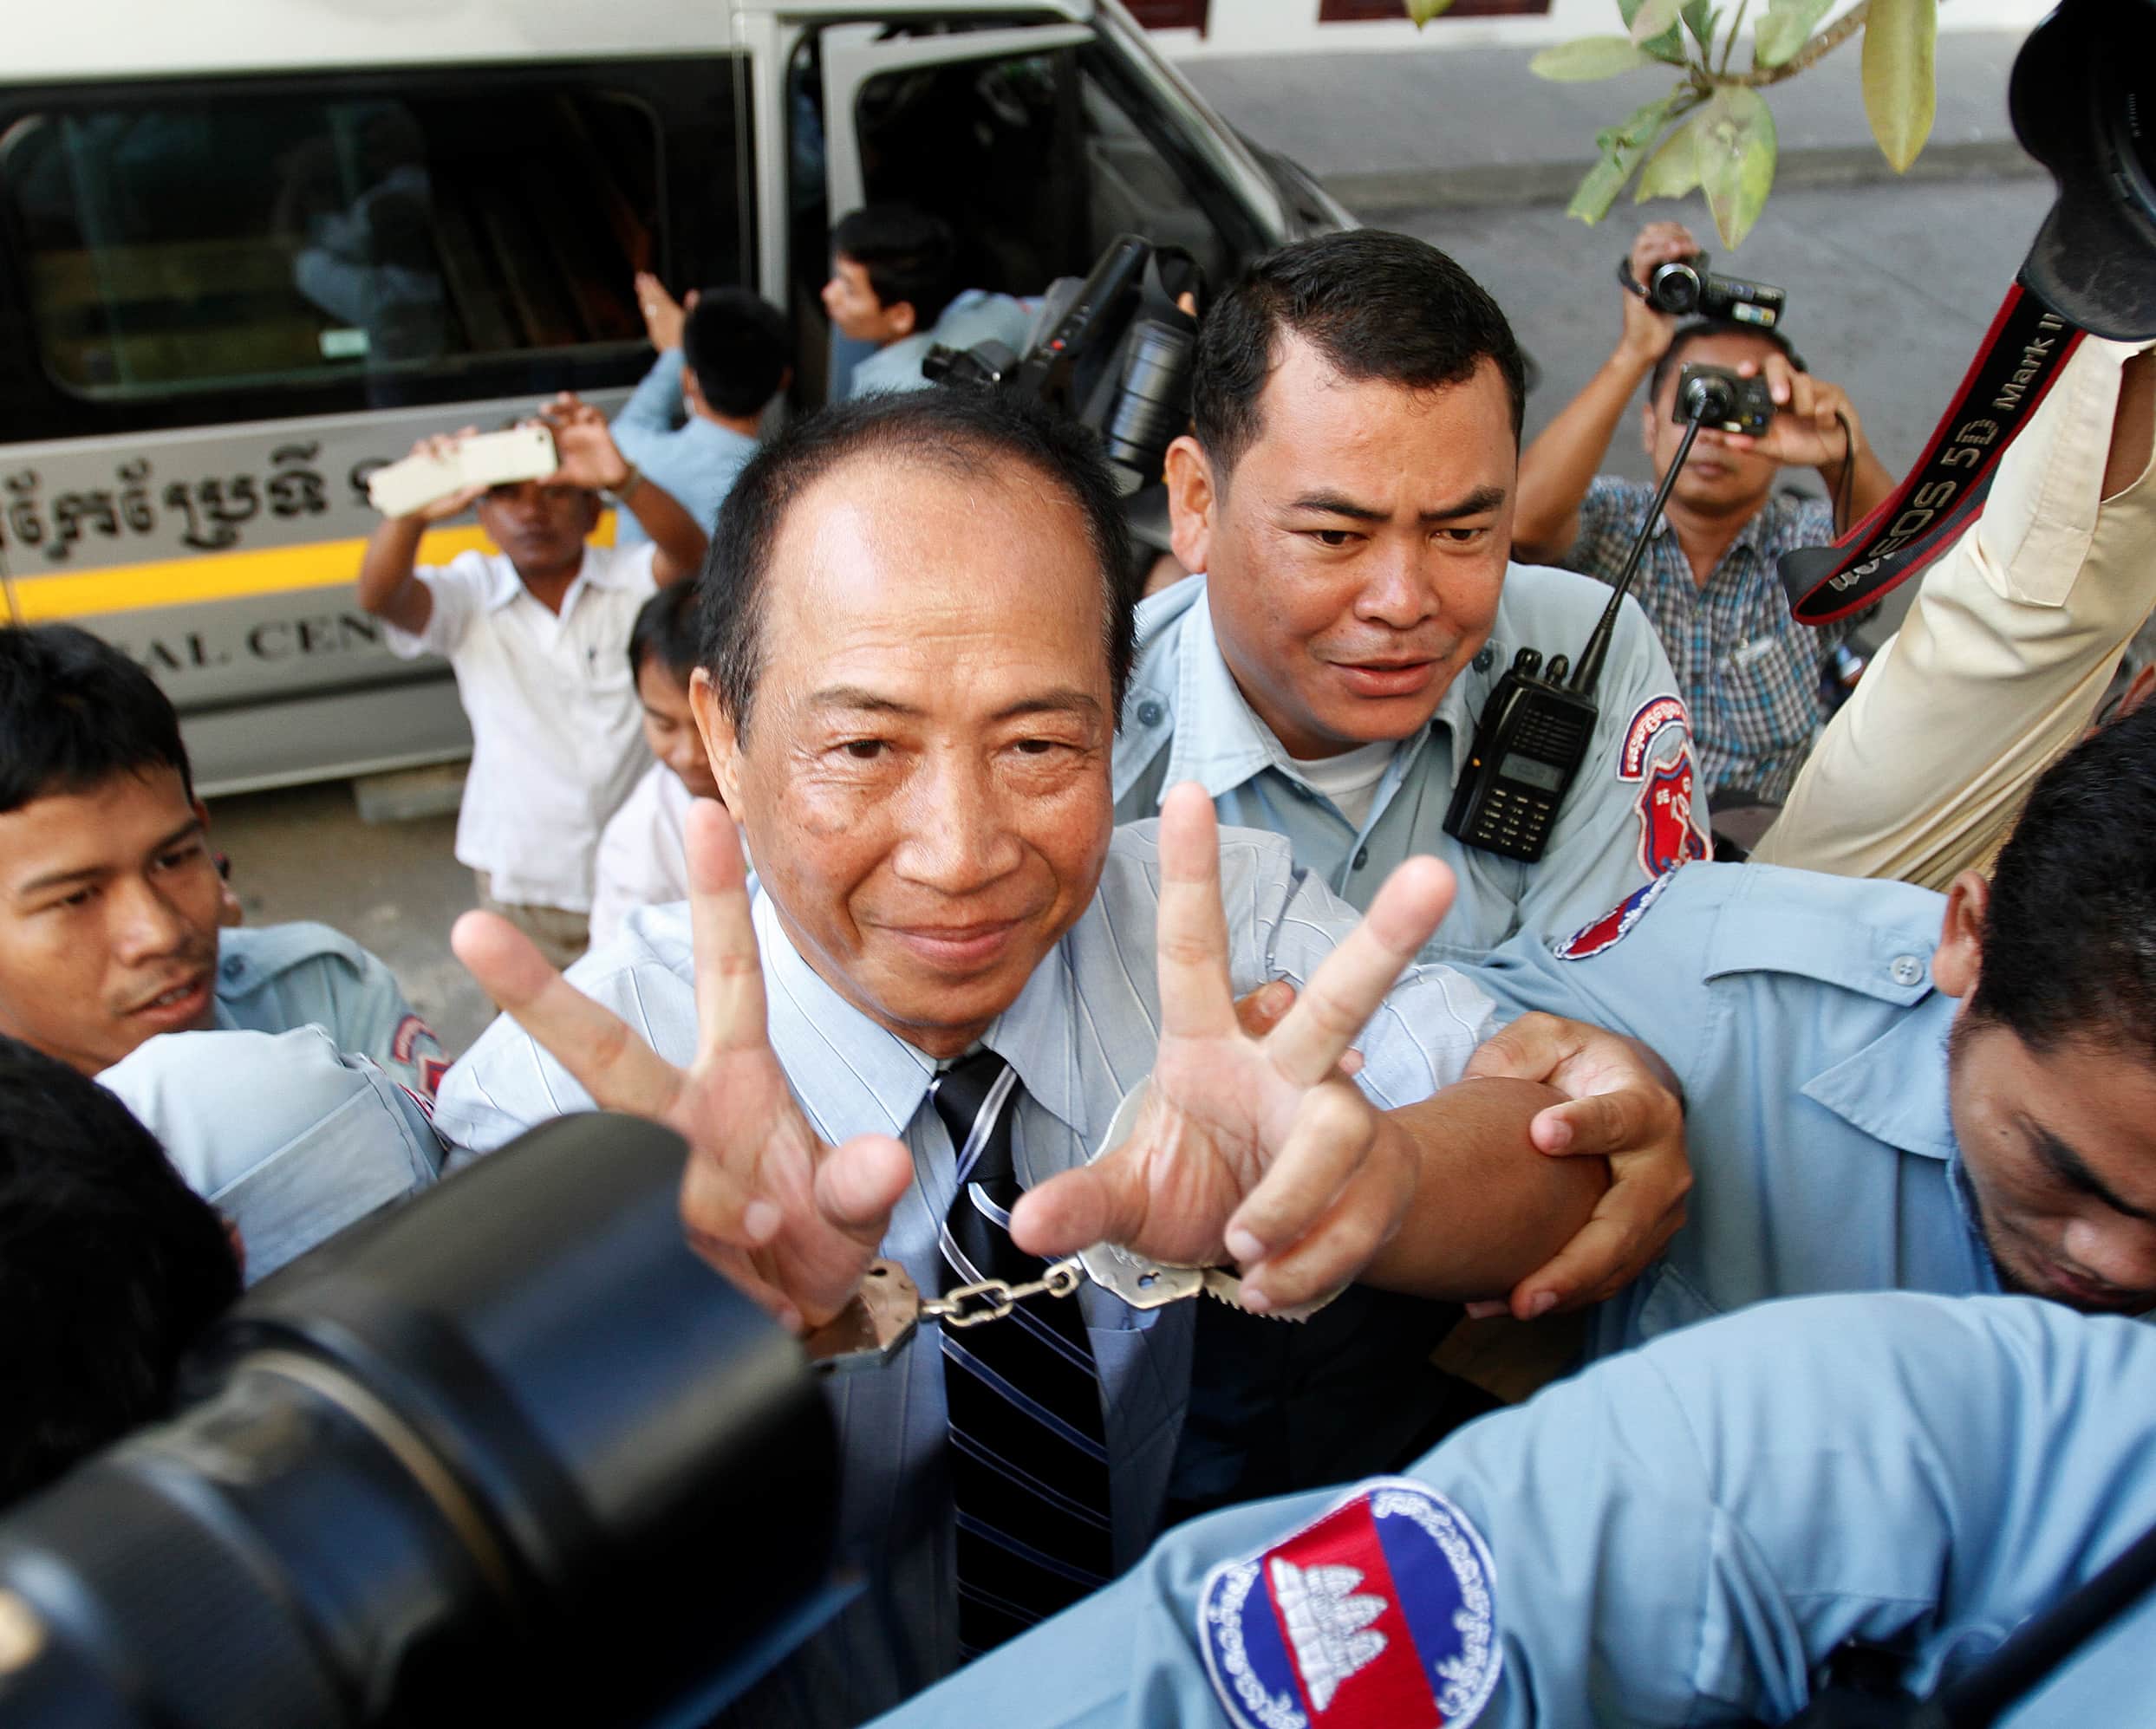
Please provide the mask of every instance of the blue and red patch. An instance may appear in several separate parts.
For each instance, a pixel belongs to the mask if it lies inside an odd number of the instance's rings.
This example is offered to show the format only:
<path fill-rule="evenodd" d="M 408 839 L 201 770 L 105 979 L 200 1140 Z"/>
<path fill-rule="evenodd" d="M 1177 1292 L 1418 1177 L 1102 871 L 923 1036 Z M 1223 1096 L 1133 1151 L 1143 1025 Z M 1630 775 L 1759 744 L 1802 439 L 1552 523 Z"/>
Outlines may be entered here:
<path fill-rule="evenodd" d="M 1641 829 L 1639 854 L 1641 867 L 1651 876 L 1659 876 L 1690 861 L 1705 861 L 1712 848 L 1697 820 L 1694 793 L 1694 770 L 1688 747 L 1680 751 L 1670 763 L 1656 767 L 1639 796 L 1638 815 Z"/>
<path fill-rule="evenodd" d="M 1578 930 L 1572 936 L 1553 946 L 1552 952 L 1556 959 L 1576 961 L 1592 958 L 1613 946 L 1637 925 L 1671 880 L 1665 873 L 1640 887 L 1609 913 Z"/>
<path fill-rule="evenodd" d="M 1241 1729 L 1425 1729 L 1473 1723 L 1492 1696 L 1502 1667 L 1494 1608 L 1494 1569 L 1481 1534 L 1453 1503 L 1420 1482 L 1391 1478 L 1365 1484 L 1326 1515 L 1251 1559 L 1224 1563 L 1210 1572 L 1199 1596 L 1197 1627 L 1209 1678 L 1229 1720 Z"/>

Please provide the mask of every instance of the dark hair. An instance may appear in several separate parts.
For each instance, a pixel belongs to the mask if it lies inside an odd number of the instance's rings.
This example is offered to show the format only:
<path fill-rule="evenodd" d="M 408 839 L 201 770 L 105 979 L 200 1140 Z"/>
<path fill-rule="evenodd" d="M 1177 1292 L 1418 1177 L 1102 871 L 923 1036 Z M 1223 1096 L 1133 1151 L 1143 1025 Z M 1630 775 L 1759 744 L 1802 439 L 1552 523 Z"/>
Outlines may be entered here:
<path fill-rule="evenodd" d="M 633 679 L 640 677 L 647 660 L 656 658 L 679 682 L 686 686 L 697 664 L 700 648 L 700 618 L 697 602 L 701 585 L 694 582 L 679 582 L 658 591 L 642 604 L 633 623 L 629 645 L 629 660 Z"/>
<path fill-rule="evenodd" d="M 1496 363 L 1507 387 L 1515 440 L 1521 431 L 1526 387 L 1524 359 L 1506 317 L 1491 297 L 1449 256 L 1407 235 L 1359 229 L 1297 242 L 1255 262 L 1202 319 L 1192 389 L 1195 434 L 1218 470 L 1229 471 L 1261 432 L 1259 400 L 1289 332 L 1310 341 L 1337 370 L 1350 379 L 1382 380 L 1417 390 L 1431 390 L 1467 381 L 1485 358 Z"/>
<path fill-rule="evenodd" d="M 1751 337 L 1766 343 L 1781 354 L 1798 372 L 1809 372 L 1803 359 L 1782 332 L 1729 319 L 1699 318 L 1681 325 L 1673 335 L 1669 347 L 1651 374 L 1648 394 L 1649 402 L 1658 401 L 1665 380 L 1671 375 L 1685 349 L 1701 340 L 1729 336 Z"/>
<path fill-rule="evenodd" d="M 177 770 L 192 798 L 191 772 L 175 710 L 149 673 L 118 649 L 75 626 L 0 627 L 0 813 L 11 812 L 42 796 L 87 791 L 119 774 L 167 766 Z"/>
<path fill-rule="evenodd" d="M 2003 1025 L 2035 1050 L 2047 1050 L 2076 1036 L 2156 1062 L 2156 706 L 2139 711 L 2083 741 L 2039 778 L 1996 864 L 1984 923 L 1978 979 L 1969 1010 L 1972 1016 Z"/>
<path fill-rule="evenodd" d="M 1104 643 L 1117 716 L 1134 656 L 1132 556 L 1122 507 L 1095 435 L 1038 406 L 1000 392 L 946 387 L 930 391 L 876 394 L 837 403 L 788 426 L 747 464 L 720 510 L 700 587 L 704 590 L 702 660 L 736 729 L 746 736 L 760 667 L 765 589 L 772 556 L 787 514 L 805 491 L 843 465 L 863 458 L 932 468 L 974 480 L 1015 465 L 1050 480 L 1079 509 L 1100 575 L 1104 612 Z"/>
<path fill-rule="evenodd" d="M 0 1312 L 7 1316 L 0 1339 L 0 1502 L 10 1501 L 45 1484 L 98 1448 L 168 1409 L 182 1350 L 239 1295 L 240 1272 L 221 1219 L 180 1178 L 152 1135 L 114 1096 L 91 1079 L 11 1038 L 0 1037 Z"/>
<path fill-rule="evenodd" d="M 791 341 L 785 315 L 754 293 L 738 287 L 701 291 L 684 318 L 682 341 L 685 360 L 706 402 L 716 412 L 733 418 L 759 413 L 778 391 L 791 362 Z"/>
<path fill-rule="evenodd" d="M 831 252 L 861 264 L 881 305 L 887 310 L 901 303 L 912 304 L 917 329 L 925 332 L 935 323 L 956 292 L 956 241 L 951 227 L 941 218 L 904 204 L 889 203 L 868 205 L 844 217 L 831 231 Z"/>

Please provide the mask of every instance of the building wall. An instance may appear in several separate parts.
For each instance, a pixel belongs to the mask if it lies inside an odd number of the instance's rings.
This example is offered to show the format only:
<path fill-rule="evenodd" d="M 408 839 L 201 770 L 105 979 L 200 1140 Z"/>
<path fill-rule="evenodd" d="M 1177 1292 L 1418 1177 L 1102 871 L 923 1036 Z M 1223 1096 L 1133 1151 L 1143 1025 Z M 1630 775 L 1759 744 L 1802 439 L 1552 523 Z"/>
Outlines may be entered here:
<path fill-rule="evenodd" d="M 1540 46 L 1586 35 L 1620 33 L 1622 28 L 1616 0 L 1457 0 L 1453 10 L 1419 32 L 1405 18 L 1403 0 L 1139 0 L 1130 8 L 1156 27 L 1160 46 L 1176 57 L 1320 51 L 1442 51 L 1448 49 L 1499 46 Z M 1939 8 L 1941 29 L 2028 29 L 2051 10 L 2056 0 L 1953 0 Z M 1202 16 L 1203 30 L 1169 22 Z M 1363 21 L 1380 8 L 1392 16 Z"/>

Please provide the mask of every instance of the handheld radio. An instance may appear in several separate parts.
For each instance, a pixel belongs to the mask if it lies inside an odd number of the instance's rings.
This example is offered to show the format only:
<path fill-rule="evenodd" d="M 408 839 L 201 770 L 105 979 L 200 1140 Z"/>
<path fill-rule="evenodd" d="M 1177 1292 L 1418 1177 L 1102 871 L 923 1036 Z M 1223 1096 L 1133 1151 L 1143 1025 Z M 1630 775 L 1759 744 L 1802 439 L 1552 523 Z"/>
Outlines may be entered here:
<path fill-rule="evenodd" d="M 1718 368 L 1687 366 L 1681 374 L 1672 419 L 1687 426 L 1683 439 L 1647 512 L 1610 598 L 1568 679 L 1566 657 L 1558 655 L 1543 672 L 1540 653 L 1523 647 L 1488 698 L 1479 719 L 1466 769 L 1456 785 L 1443 829 L 1462 843 L 1529 863 L 1539 861 L 1564 800 L 1584 760 L 1600 712 L 1593 697 L 1621 605 L 1673 485 L 1703 424 L 1724 424 L 1738 415 L 1737 386 L 1745 382 Z"/>

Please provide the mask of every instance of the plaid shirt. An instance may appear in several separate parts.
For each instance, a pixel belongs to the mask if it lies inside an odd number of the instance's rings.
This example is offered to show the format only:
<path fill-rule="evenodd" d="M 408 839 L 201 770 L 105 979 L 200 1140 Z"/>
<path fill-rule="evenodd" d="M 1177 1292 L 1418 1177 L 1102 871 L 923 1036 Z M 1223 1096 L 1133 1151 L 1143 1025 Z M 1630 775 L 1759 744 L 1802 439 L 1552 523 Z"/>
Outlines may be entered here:
<path fill-rule="evenodd" d="M 1710 803 L 1720 804 L 1729 790 L 1746 790 L 1771 803 L 1784 800 L 1826 718 L 1820 691 L 1821 662 L 1861 621 L 1862 614 L 1814 629 L 1793 620 L 1777 569 L 1781 553 L 1834 540 L 1832 511 L 1827 503 L 1775 496 L 1747 523 L 1702 588 L 1665 518 L 1648 544 L 1632 589 L 1663 641 L 1688 702 Z M 1614 582 L 1655 491 L 1651 485 L 1606 476 L 1595 478 L 1580 505 L 1579 536 L 1562 564 L 1606 582 Z"/>

